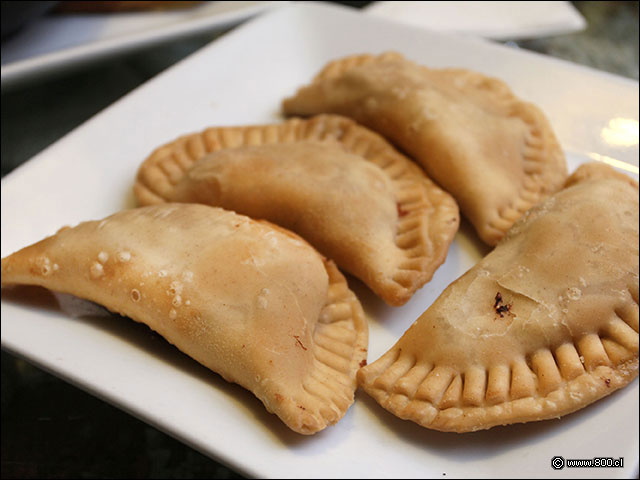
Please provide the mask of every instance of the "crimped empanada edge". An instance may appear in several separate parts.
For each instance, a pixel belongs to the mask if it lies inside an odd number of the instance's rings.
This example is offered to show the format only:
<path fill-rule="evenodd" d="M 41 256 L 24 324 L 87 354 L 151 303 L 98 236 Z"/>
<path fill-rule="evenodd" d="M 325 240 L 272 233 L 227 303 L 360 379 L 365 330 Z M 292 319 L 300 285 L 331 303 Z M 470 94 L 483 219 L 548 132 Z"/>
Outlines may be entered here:
<path fill-rule="evenodd" d="M 513 224 L 529 209 L 562 188 L 568 175 L 565 157 L 562 149 L 550 125 L 549 121 L 541 110 L 533 104 L 522 101 L 513 96 L 510 111 L 520 112 L 517 116 L 528 126 L 529 130 L 523 149 L 523 170 L 524 176 L 518 196 L 509 205 L 502 205 L 494 212 L 493 217 L 484 227 L 480 226 L 476 227 L 483 241 L 490 245 L 496 245 L 502 238 Z"/>
<path fill-rule="evenodd" d="M 453 198 L 433 183 L 418 166 L 395 150 L 380 135 L 361 126 L 349 118 L 337 115 L 323 114 L 308 119 L 292 118 L 280 124 L 246 126 L 212 127 L 201 132 L 183 136 L 156 149 L 140 166 L 134 186 L 134 191 L 140 205 L 153 204 L 167 201 L 175 185 L 190 167 L 204 155 L 220 150 L 243 146 L 293 142 L 303 140 L 322 140 L 332 139 L 343 145 L 348 152 L 360 156 L 381 168 L 391 178 L 398 205 L 398 214 L 396 245 L 402 256 L 394 273 L 371 276 L 365 280 L 372 290 L 390 305 L 399 306 L 407 302 L 417 290 L 431 279 L 435 271 L 445 260 L 451 243 L 458 229 L 460 218 L 457 204 Z M 441 228 L 438 235 L 432 234 L 431 224 Z"/>
<path fill-rule="evenodd" d="M 419 361 L 413 352 L 404 351 L 398 343 L 373 363 L 358 372 L 358 383 L 385 408 L 400 418 L 411 420 L 425 427 L 445 431 L 465 432 L 486 429 L 499 425 L 553 418 L 575 411 L 625 386 L 638 375 L 638 304 L 637 287 L 629 286 L 627 303 L 615 309 L 609 321 L 602 325 L 597 333 L 592 332 L 550 348 L 542 348 L 519 358 L 515 358 L 507 365 L 469 366 L 463 371 L 458 371 L 445 364 L 430 364 L 427 359 Z"/>
<path fill-rule="evenodd" d="M 338 422 L 342 418 L 353 403 L 357 382 L 356 375 L 359 368 L 366 364 L 368 345 L 368 326 L 362 306 L 333 261 L 324 259 L 324 264 L 329 278 L 328 299 L 320 314 L 313 333 L 313 346 L 299 345 L 303 349 L 311 348 L 314 356 L 314 368 L 302 382 L 301 387 L 309 397 L 315 399 L 314 405 L 303 405 L 298 399 L 291 397 L 276 396 L 275 401 L 281 404 L 278 409 L 278 416 L 293 430 L 301 434 L 310 435 Z M 268 403 L 263 401 L 270 411 Z"/>
<path fill-rule="evenodd" d="M 446 432 L 464 433 L 488 429 L 497 426 L 553 419 L 575 412 L 627 385 L 638 376 L 638 359 L 636 358 L 614 368 L 599 365 L 594 371 L 585 373 L 544 397 L 536 398 L 530 397 L 513 400 L 496 405 L 472 407 L 452 407 L 441 410 L 428 401 L 418 400 L 410 400 L 407 396 L 373 387 L 359 374 L 361 387 L 384 408 L 399 418 L 412 421 L 426 428 Z"/>
<path fill-rule="evenodd" d="M 514 222 L 527 210 L 561 188 L 567 176 L 567 170 L 565 156 L 545 115 L 537 106 L 519 99 L 515 96 L 508 85 L 501 80 L 468 70 L 448 69 L 463 71 L 482 79 L 484 90 L 495 94 L 504 105 L 507 116 L 518 116 L 529 128 L 523 147 L 523 179 L 519 196 L 515 198 L 508 204 L 499 205 L 489 216 L 489 221 L 475 222 L 474 225 L 481 239 L 489 245 L 495 246 Z M 389 51 L 378 55 L 366 54 L 355 55 L 331 61 L 312 80 L 312 84 L 336 77 L 355 67 L 390 60 L 406 59 L 397 52 Z M 286 103 L 296 98 L 297 94 L 283 102 L 285 113 L 288 109 Z M 421 69 L 430 70 L 427 66 L 417 65 Z"/>

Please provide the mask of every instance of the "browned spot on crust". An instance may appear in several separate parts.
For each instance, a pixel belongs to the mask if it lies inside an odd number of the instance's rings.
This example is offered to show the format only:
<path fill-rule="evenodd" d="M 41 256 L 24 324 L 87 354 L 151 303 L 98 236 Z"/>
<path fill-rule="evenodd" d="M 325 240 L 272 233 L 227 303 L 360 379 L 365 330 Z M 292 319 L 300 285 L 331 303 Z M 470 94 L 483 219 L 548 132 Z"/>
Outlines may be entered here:
<path fill-rule="evenodd" d="M 498 291 L 495 297 L 495 301 L 493 307 L 496 312 L 500 317 L 500 318 L 504 318 L 504 313 L 511 315 L 511 310 L 512 304 L 503 304 L 503 299 L 501 293 Z"/>
<path fill-rule="evenodd" d="M 293 336 L 295 339 L 297 344 L 306 351 L 307 349 L 300 340 L 299 336 L 295 335 Z"/>
<path fill-rule="evenodd" d="M 501 304 L 503 300 L 500 292 L 497 292 L 496 296 L 495 297 L 495 302 L 493 308 L 495 309 Z"/>

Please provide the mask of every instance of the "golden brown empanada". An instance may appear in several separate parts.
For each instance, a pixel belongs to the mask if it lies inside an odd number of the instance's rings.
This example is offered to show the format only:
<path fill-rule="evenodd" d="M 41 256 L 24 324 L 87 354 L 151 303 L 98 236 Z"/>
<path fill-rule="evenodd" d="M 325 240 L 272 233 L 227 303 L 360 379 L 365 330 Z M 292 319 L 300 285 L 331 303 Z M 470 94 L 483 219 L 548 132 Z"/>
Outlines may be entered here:
<path fill-rule="evenodd" d="M 534 105 L 520 101 L 502 81 L 475 72 L 459 69 L 430 69 L 416 64 L 395 53 L 386 53 L 378 56 L 367 55 L 353 56 L 331 62 L 318 74 L 310 85 L 299 90 L 295 96 L 284 101 L 284 112 L 290 115 L 312 115 L 325 112 L 346 115 L 384 135 L 421 164 L 432 179 L 455 197 L 461 210 L 475 227 L 481 239 L 494 246 L 513 223 L 530 207 L 561 187 L 566 175 L 566 165 L 563 153 L 544 114 Z"/>
<path fill-rule="evenodd" d="M 101 221 L 85 222 L 73 228 L 62 229 L 56 234 L 2 259 L 2 285 L 21 284 L 37 285 L 88 299 L 149 326 L 181 350 L 226 379 L 250 390 L 292 429 L 302 434 L 312 434 L 339 420 L 353 401 L 356 371 L 366 359 L 368 336 L 366 322 L 360 304 L 333 263 L 325 260 L 305 242 L 286 230 L 217 208 L 186 204 L 166 204 L 119 212 Z"/>
<path fill-rule="evenodd" d="M 418 167 L 396 151 L 381 137 L 344 117 L 325 114 L 309 120 L 294 119 L 278 125 L 210 128 L 201 133 L 184 136 L 156 150 L 140 167 L 134 189 L 140 204 L 163 202 L 195 202 L 218 206 L 256 218 L 266 219 L 298 233 L 342 268 L 360 278 L 377 294 L 391 305 L 400 305 L 409 300 L 415 291 L 427 282 L 444 259 L 459 225 L 459 211 L 453 198 L 430 181 Z"/>
<path fill-rule="evenodd" d="M 587 176 L 528 211 L 510 230 L 495 250 L 446 289 L 436 301 L 386 354 L 358 372 L 359 382 L 382 406 L 399 417 L 436 430 L 463 432 L 489 428 L 498 425 L 554 418 L 577 410 L 628 384 L 638 374 L 638 187 L 614 177 L 591 179 Z"/>

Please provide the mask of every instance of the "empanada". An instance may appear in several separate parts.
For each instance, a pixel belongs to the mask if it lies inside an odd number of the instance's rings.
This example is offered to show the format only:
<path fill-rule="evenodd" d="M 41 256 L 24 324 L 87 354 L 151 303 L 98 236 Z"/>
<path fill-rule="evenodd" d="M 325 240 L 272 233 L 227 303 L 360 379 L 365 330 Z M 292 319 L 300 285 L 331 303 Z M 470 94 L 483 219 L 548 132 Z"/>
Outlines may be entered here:
<path fill-rule="evenodd" d="M 377 56 L 367 55 L 353 56 L 331 62 L 318 74 L 310 85 L 300 89 L 295 96 L 284 101 L 285 114 L 306 116 L 325 112 L 346 115 L 384 135 L 423 166 L 428 175 L 456 199 L 462 212 L 471 222 L 484 242 L 494 246 L 512 224 L 530 207 L 561 187 L 566 177 L 566 162 L 562 151 L 544 114 L 534 105 L 520 101 L 502 81 L 475 72 L 459 69 L 430 69 L 416 64 L 395 53 L 387 53 Z"/>
<path fill-rule="evenodd" d="M 498 425 L 554 418 L 577 410 L 629 384 L 638 374 L 638 187 L 614 177 L 591 179 L 588 175 L 530 210 L 514 225 L 496 248 L 473 268 L 449 286 L 388 352 L 358 372 L 359 382 L 383 407 L 400 417 L 437 430 L 463 432 L 489 428 Z"/>
<path fill-rule="evenodd" d="M 299 433 L 312 434 L 339 420 L 353 401 L 356 371 L 367 358 L 368 330 L 361 306 L 332 261 L 325 260 L 303 240 L 286 230 L 214 207 L 185 204 L 166 204 L 119 212 L 101 221 L 85 222 L 73 228 L 62 229 L 56 234 L 2 259 L 2 285 L 21 284 L 37 285 L 85 298 L 149 326 L 185 353 L 231 382 L 238 383 L 252 392 L 289 427 Z"/>
<path fill-rule="evenodd" d="M 459 211 L 453 198 L 430 181 L 418 167 L 396 151 L 381 137 L 344 117 L 324 114 L 310 120 L 293 119 L 278 125 L 209 128 L 203 132 L 182 137 L 156 150 L 140 167 L 134 189 L 140 204 L 163 202 L 195 202 L 218 206 L 256 218 L 266 219 L 298 233 L 339 266 L 362 280 L 390 305 L 401 305 L 432 277 L 433 273 L 444 260 L 459 224 Z"/>

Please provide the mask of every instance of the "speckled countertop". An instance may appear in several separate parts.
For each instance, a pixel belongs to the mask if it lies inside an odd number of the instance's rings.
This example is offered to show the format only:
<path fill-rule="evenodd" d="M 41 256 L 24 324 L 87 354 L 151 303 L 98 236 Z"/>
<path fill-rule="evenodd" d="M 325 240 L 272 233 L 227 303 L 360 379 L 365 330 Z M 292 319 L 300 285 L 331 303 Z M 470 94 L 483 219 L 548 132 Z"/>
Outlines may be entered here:
<path fill-rule="evenodd" d="M 242 478 L 234 472 L 127 414 L 3 351 L 1 366 L 1 401 L 2 409 L 1 478 Z M 2 94 L 1 150 L 2 176 L 7 173 L 131 90 L 182 58 L 210 42 L 213 35 L 203 35 L 89 66 L 66 76 Z M 572 2 L 588 21 L 588 28 L 582 32 L 539 39 L 506 43 L 516 48 L 529 49 L 638 80 L 638 2 Z M 361 6 L 369 2 L 341 2 Z"/>

